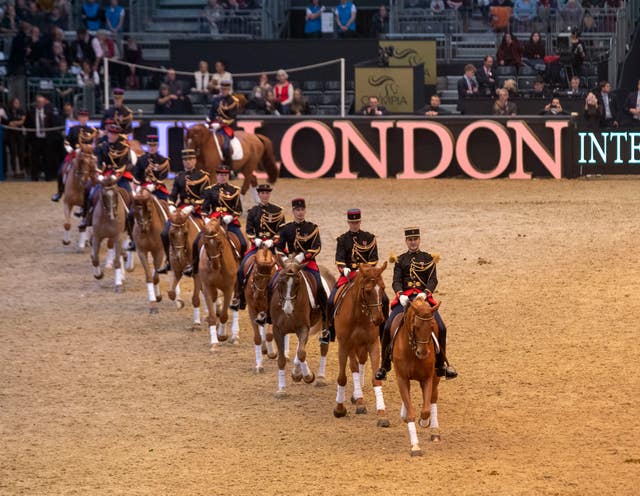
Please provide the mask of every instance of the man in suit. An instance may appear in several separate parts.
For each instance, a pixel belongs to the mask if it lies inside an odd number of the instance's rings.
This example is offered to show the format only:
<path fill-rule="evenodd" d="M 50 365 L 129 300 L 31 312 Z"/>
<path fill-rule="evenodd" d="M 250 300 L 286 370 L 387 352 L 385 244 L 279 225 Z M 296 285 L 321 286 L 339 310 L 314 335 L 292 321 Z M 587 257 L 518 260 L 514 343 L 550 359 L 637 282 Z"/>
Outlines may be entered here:
<path fill-rule="evenodd" d="M 55 127 L 58 123 L 57 114 L 44 95 L 38 94 L 36 97 L 36 105 L 28 111 L 26 120 L 25 127 L 34 129 L 37 131 L 29 133 L 29 144 L 31 168 L 31 177 L 33 181 L 38 181 L 41 173 L 44 172 L 46 181 L 50 181 L 56 179 L 56 172 L 57 168 L 55 162 L 59 154 L 53 149 L 56 142 L 56 131 L 46 131 L 47 128 Z"/>
<path fill-rule="evenodd" d="M 576 76 L 572 76 L 570 83 L 570 87 L 567 92 L 567 96 L 571 98 L 582 99 L 586 98 L 586 93 L 580 86 L 580 77 Z"/>
<path fill-rule="evenodd" d="M 388 115 L 388 111 L 385 107 L 380 105 L 377 96 L 370 96 L 368 100 L 368 104 L 364 106 L 360 109 L 359 114 L 367 116 L 377 116 Z"/>
<path fill-rule="evenodd" d="M 464 75 L 459 79 L 457 84 L 458 96 L 458 109 L 463 115 L 465 112 L 464 100 L 478 95 L 478 82 L 475 76 L 476 70 L 472 64 L 467 64 L 464 68 Z"/>
<path fill-rule="evenodd" d="M 484 57 L 482 67 L 477 71 L 476 76 L 479 87 L 479 94 L 482 96 L 495 96 L 496 82 L 493 72 L 493 66 L 494 60 L 492 56 L 488 55 Z"/>
<path fill-rule="evenodd" d="M 619 125 L 619 116 L 617 100 L 613 94 L 611 94 L 611 84 L 607 81 L 600 81 L 600 92 L 598 96 L 598 102 L 600 110 L 600 128 L 617 128 Z"/>
<path fill-rule="evenodd" d="M 450 112 L 445 109 L 441 108 L 441 99 L 437 94 L 433 94 L 430 99 L 430 104 L 425 106 L 416 112 L 417 115 L 431 116 L 435 116 L 450 115 Z"/>
<path fill-rule="evenodd" d="M 640 80 L 638 80 L 637 85 L 637 90 L 633 92 L 629 93 L 625 101 L 623 109 L 624 110 L 625 118 L 629 120 L 629 124 L 635 127 L 640 127 Z"/>

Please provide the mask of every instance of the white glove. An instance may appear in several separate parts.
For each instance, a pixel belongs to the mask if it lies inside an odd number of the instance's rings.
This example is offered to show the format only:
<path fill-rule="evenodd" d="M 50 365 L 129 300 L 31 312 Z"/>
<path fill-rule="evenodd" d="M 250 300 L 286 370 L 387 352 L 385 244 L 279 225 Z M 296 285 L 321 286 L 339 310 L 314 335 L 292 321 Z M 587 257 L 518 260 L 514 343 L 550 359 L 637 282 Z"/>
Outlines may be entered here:
<path fill-rule="evenodd" d="M 297 261 L 295 262 L 301 263 L 304 259 L 304 253 L 298 253 L 300 254 L 296 255 L 294 259 Z"/>
<path fill-rule="evenodd" d="M 150 184 L 146 186 L 146 188 L 149 192 L 153 192 L 155 190 L 155 186 L 154 184 Z"/>
<path fill-rule="evenodd" d="M 425 301 L 426 301 L 426 297 L 427 297 L 425 293 L 423 292 L 422 292 L 418 294 L 417 293 L 416 298 L 419 298 Z"/>
<path fill-rule="evenodd" d="M 228 214 L 227 214 L 222 217 L 223 222 L 228 225 L 230 223 L 233 221 L 233 216 Z"/>
<path fill-rule="evenodd" d="M 403 294 L 403 295 L 400 296 L 399 299 L 400 304 L 405 308 L 409 301 L 409 297 L 408 296 Z"/>
<path fill-rule="evenodd" d="M 343 277 L 348 277 L 351 272 L 351 269 L 346 267 L 342 269 L 342 274 L 345 276 Z"/>
<path fill-rule="evenodd" d="M 259 248 L 260 247 L 262 243 L 262 239 L 257 237 L 254 240 L 254 242 L 255 246 Z"/>
<path fill-rule="evenodd" d="M 181 210 L 183 213 L 187 215 L 190 215 L 194 209 L 195 208 L 191 205 L 190 205 Z"/>
<path fill-rule="evenodd" d="M 273 241 L 272 239 L 268 239 L 263 242 L 263 245 L 267 247 L 267 248 L 271 248 L 273 245 Z"/>
<path fill-rule="evenodd" d="M 174 205 L 169 205 L 169 210 L 172 214 L 176 212 L 177 209 L 176 208 Z"/>
<path fill-rule="evenodd" d="M 99 182 L 103 181 L 104 177 L 102 174 L 99 174 L 98 176 L 98 180 Z"/>
<path fill-rule="evenodd" d="M 66 144 L 65 147 L 65 149 L 67 153 L 71 153 L 73 150 L 73 149 L 70 145 Z"/>

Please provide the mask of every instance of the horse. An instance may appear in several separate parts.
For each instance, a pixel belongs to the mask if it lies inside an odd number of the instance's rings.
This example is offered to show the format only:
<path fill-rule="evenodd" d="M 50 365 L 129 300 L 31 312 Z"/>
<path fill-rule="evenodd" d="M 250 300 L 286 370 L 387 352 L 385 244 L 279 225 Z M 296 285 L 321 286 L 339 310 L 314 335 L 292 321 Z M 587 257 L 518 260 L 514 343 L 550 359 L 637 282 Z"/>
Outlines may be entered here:
<path fill-rule="evenodd" d="M 160 292 L 158 271 L 162 265 L 165 254 L 160 235 L 168 218 L 168 207 L 165 201 L 158 200 L 147 188 L 140 188 L 134 193 L 133 200 L 134 217 L 135 221 L 132 233 L 139 259 L 144 270 L 149 302 L 149 311 L 152 315 L 158 312 L 157 302 L 161 301 L 162 296 Z M 150 269 L 148 258 L 150 253 L 153 260 L 153 274 Z"/>
<path fill-rule="evenodd" d="M 178 310 L 184 307 L 179 285 L 183 270 L 193 261 L 192 245 L 200 230 L 199 226 L 191 215 L 194 207 L 188 206 L 182 209 L 170 208 L 168 215 L 171 224 L 169 230 L 171 275 L 168 293 L 169 299 L 176 302 Z M 193 312 L 193 323 L 192 330 L 197 330 L 201 327 L 200 300 L 201 287 L 199 275 L 195 275 L 194 280 L 194 289 L 192 297 Z"/>
<path fill-rule="evenodd" d="M 296 382 L 303 380 L 308 384 L 313 383 L 316 377 L 309 367 L 306 361 L 306 345 L 310 334 L 316 333 L 320 330 L 321 320 L 321 313 L 320 309 L 312 305 L 307 288 L 314 289 L 316 284 L 314 277 L 302 270 L 304 266 L 296 260 L 294 255 L 290 254 L 287 258 L 280 257 L 281 269 L 276 277 L 269 305 L 272 322 L 272 331 L 266 335 L 268 340 L 271 333 L 275 339 L 278 352 L 278 390 L 275 397 L 279 399 L 289 397 L 286 390 L 285 367 L 287 359 L 285 352 L 285 334 L 295 333 L 298 339 L 298 347 L 293 362 L 292 379 Z M 324 368 L 328 346 L 322 344 L 321 349 L 322 356 L 320 368 L 324 376 Z M 330 279 L 329 284 L 336 283 Z"/>
<path fill-rule="evenodd" d="M 438 340 L 438 328 L 434 315 L 441 304 L 437 303 L 433 308 L 426 300 L 426 296 L 422 292 L 412 301 L 408 301 L 404 314 L 397 315 L 392 324 L 391 331 L 395 334 L 392 358 L 400 394 L 402 400 L 401 417 L 407 424 L 410 436 L 411 448 L 410 452 L 411 456 L 421 456 L 422 452 L 419 446 L 415 422 L 415 411 L 411 401 L 410 392 L 410 380 L 417 380 L 422 388 L 423 402 L 419 423 L 422 428 L 431 427 L 431 442 L 440 442 L 440 437 L 437 410 L 438 388 L 439 381 L 435 369 L 435 359 L 436 353 L 439 349 Z"/>
<path fill-rule="evenodd" d="M 253 134 L 237 130 L 235 134 L 242 146 L 243 156 L 242 160 L 234 160 L 230 165 L 234 170 L 242 173 L 244 178 L 240 193 L 244 195 L 251 187 L 255 188 L 257 181 L 254 173 L 261 163 L 268 176 L 269 182 L 273 183 L 277 180 L 279 172 L 275 157 L 271 140 L 265 136 L 258 134 Z M 213 134 L 205 124 L 196 124 L 187 130 L 185 141 L 188 147 L 195 149 L 197 160 L 196 167 L 208 173 L 211 178 L 215 178 L 215 171 L 222 161 L 220 153 L 222 149 L 223 138 Z"/>
<path fill-rule="evenodd" d="M 126 235 L 126 230 L 125 226 L 127 214 L 127 206 L 130 202 L 129 193 L 117 186 L 117 176 L 109 175 L 100 179 L 100 186 L 95 193 L 92 221 L 91 256 L 95 279 L 102 279 L 104 274 L 100 266 L 99 252 L 102 240 L 107 239 L 110 247 L 114 246 L 115 290 L 118 294 L 123 291 L 124 273 L 122 269 L 123 241 Z"/>
<path fill-rule="evenodd" d="M 378 427 L 389 427 L 390 423 L 386 417 L 384 400 L 382 392 L 382 381 L 375 379 L 375 373 L 380 365 L 380 350 L 379 327 L 384 320 L 382 302 L 385 286 L 381 275 L 387 266 L 386 261 L 380 268 L 372 267 L 361 263 L 354 279 L 342 288 L 342 294 L 336 294 L 337 305 L 334 322 L 338 344 L 339 369 L 336 404 L 333 413 L 338 418 L 346 416 L 347 410 L 344 405 L 347 378 L 345 371 L 348 358 L 352 374 L 354 390 L 352 400 L 356 405 L 356 414 L 367 413 L 361 386 L 364 378 L 364 367 L 369 355 L 372 368 L 372 384 L 376 399 L 377 423 Z"/>
<path fill-rule="evenodd" d="M 96 158 L 92 151 L 91 145 L 87 144 L 81 144 L 75 156 L 65 168 L 64 177 L 64 185 L 63 206 L 65 219 L 64 226 L 63 245 L 70 245 L 71 213 L 74 207 L 83 207 L 85 190 L 88 181 L 93 181 L 96 168 Z M 85 248 L 87 240 L 86 228 L 80 231 L 80 236 L 78 244 L 78 253 Z"/>
<path fill-rule="evenodd" d="M 257 320 L 264 322 L 268 303 L 267 294 L 269 282 L 276 273 L 276 259 L 267 245 L 263 244 L 247 261 L 245 265 L 245 277 L 247 282 L 244 289 L 250 323 L 253 328 L 256 364 L 255 373 L 264 373 L 262 354 L 266 353 L 271 360 L 277 357 L 273 345 L 273 336 L 270 332 L 271 339 L 267 340 L 264 325 L 258 325 Z"/>
<path fill-rule="evenodd" d="M 219 341 L 226 341 L 227 337 L 224 325 L 228 320 L 228 309 L 235 290 L 239 263 L 234 252 L 234 248 L 226 230 L 222 226 L 218 217 L 206 221 L 203 230 L 202 240 L 200 245 L 199 276 L 204 292 L 206 304 L 209 310 L 208 317 L 212 352 L 218 351 Z M 231 344 L 236 343 L 238 339 L 238 311 L 234 310 L 233 315 Z M 215 306 L 219 293 L 223 295 L 221 304 Z"/>

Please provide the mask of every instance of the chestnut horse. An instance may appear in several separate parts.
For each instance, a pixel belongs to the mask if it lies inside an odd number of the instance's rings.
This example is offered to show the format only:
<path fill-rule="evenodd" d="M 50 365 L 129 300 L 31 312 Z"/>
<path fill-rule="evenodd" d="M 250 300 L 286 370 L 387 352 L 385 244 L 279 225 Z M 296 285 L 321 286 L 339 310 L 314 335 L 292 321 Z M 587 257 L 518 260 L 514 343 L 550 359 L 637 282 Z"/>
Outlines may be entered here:
<path fill-rule="evenodd" d="M 230 165 L 234 170 L 243 174 L 244 180 L 241 189 L 243 196 L 251 186 L 256 187 L 257 181 L 254 174 L 260 163 L 268 175 L 269 182 L 273 183 L 277 180 L 279 172 L 271 141 L 265 136 L 258 134 L 253 134 L 241 131 L 236 131 L 235 135 L 242 145 L 243 153 L 243 160 L 235 160 Z M 195 149 L 197 158 L 197 163 L 196 167 L 208 173 L 211 178 L 215 178 L 215 170 L 222 161 L 218 148 L 222 149 L 223 138 L 216 135 L 204 124 L 196 124 L 188 129 L 185 140 L 188 147 Z M 214 139 L 219 141 L 217 147 Z"/>
<path fill-rule="evenodd" d="M 372 368 L 372 384 L 376 399 L 377 423 L 378 427 L 389 427 L 390 423 L 386 416 L 382 388 L 382 381 L 375 379 L 375 373 L 380 365 L 380 350 L 379 327 L 384 320 L 382 305 L 385 286 L 381 275 L 387 266 L 386 261 L 379 269 L 362 263 L 353 280 L 343 288 L 343 297 L 338 299 L 334 322 L 338 344 L 339 369 L 336 404 L 333 414 L 337 417 L 344 417 L 347 413 L 344 403 L 347 378 L 345 371 L 348 358 L 353 380 L 354 391 L 352 399 L 356 405 L 356 414 L 363 414 L 367 412 L 363 397 L 362 386 L 364 375 L 364 367 L 369 355 Z"/>
<path fill-rule="evenodd" d="M 162 300 L 159 284 L 159 275 L 158 270 L 162 266 L 165 255 L 161 237 L 161 233 L 168 218 L 168 207 L 166 202 L 159 200 L 146 188 L 138 188 L 133 197 L 133 205 L 135 222 L 132 234 L 140 261 L 145 273 L 149 304 L 149 312 L 153 314 L 158 312 L 157 302 Z M 148 259 L 149 253 L 153 260 L 153 273 L 150 268 Z"/>
<path fill-rule="evenodd" d="M 218 351 L 219 341 L 226 341 L 227 337 L 224 325 L 228 320 L 228 309 L 235 290 L 239 262 L 235 256 L 234 249 L 225 229 L 221 226 L 219 217 L 206 220 L 203 230 L 202 240 L 200 245 L 199 276 L 204 292 L 207 308 L 209 309 L 208 318 L 212 352 Z M 237 343 L 239 327 L 238 320 L 238 311 L 234 309 L 232 323 L 232 335 L 230 343 Z M 216 305 L 220 293 L 222 293 L 222 301 Z"/>
<path fill-rule="evenodd" d="M 81 144 L 75 156 L 65 168 L 64 175 L 64 187 L 63 204 L 65 220 L 63 242 L 64 245 L 70 245 L 71 213 L 74 207 L 82 207 L 84 203 L 84 199 L 85 189 L 89 181 L 95 182 L 96 159 L 90 144 Z M 79 252 L 85 248 L 87 240 L 86 228 L 81 230 L 78 245 Z"/>
<path fill-rule="evenodd" d="M 171 224 L 169 230 L 171 275 L 168 293 L 169 299 L 176 302 L 177 309 L 184 308 L 184 303 L 181 298 L 180 283 L 183 270 L 193 261 L 192 246 L 200 230 L 200 226 L 192 216 L 193 206 L 180 209 L 170 208 L 168 215 Z M 199 275 L 194 276 L 194 288 L 192 298 L 193 312 L 193 330 L 198 330 L 201 324 L 200 301 L 200 295 L 201 287 Z"/>
<path fill-rule="evenodd" d="M 306 384 L 314 383 L 315 375 L 310 369 L 306 361 L 306 347 L 309 335 L 317 333 L 320 329 L 322 322 L 320 309 L 313 307 L 309 298 L 308 287 L 315 293 L 316 283 L 314 277 L 302 270 L 304 266 L 296 260 L 295 255 L 291 254 L 286 258 L 280 258 L 282 269 L 278 272 L 269 304 L 272 326 L 272 332 L 267 334 L 267 340 L 271 333 L 275 339 L 278 351 L 278 390 L 275 398 L 284 398 L 289 396 L 286 388 L 285 367 L 287 359 L 285 353 L 285 334 L 295 333 L 298 339 L 298 346 L 293 362 L 292 379 L 296 382 L 303 380 Z M 321 370 L 323 375 L 328 345 L 321 345 Z M 322 270 L 322 276 L 327 280 L 328 284 L 335 284 L 335 281 L 326 271 Z"/>
<path fill-rule="evenodd" d="M 263 356 L 264 351 L 271 358 L 277 358 L 273 345 L 273 335 L 269 332 L 271 340 L 267 341 L 264 325 L 259 325 L 255 320 L 264 321 L 268 307 L 267 295 L 268 285 L 276 271 L 276 259 L 267 244 L 263 244 L 247 261 L 245 265 L 245 272 L 246 284 L 244 289 L 249 319 L 254 332 L 254 338 L 256 365 L 255 373 L 264 373 Z"/>
<path fill-rule="evenodd" d="M 126 236 L 125 224 L 127 215 L 127 206 L 130 202 L 129 193 L 116 185 L 117 177 L 113 175 L 108 175 L 101 180 L 93 199 L 94 205 L 92 220 L 91 257 L 94 270 L 94 277 L 101 280 L 104 274 L 100 266 L 99 252 L 101 243 L 104 239 L 108 239 L 108 245 L 114 247 L 115 253 L 114 262 L 115 276 L 115 292 L 123 292 L 124 272 L 122 268 L 123 242 Z"/>
<path fill-rule="evenodd" d="M 422 293 L 413 300 L 408 302 L 404 314 L 397 315 L 392 324 L 391 330 L 392 336 L 396 329 L 394 341 L 392 358 L 402 403 L 401 416 L 408 425 L 411 447 L 411 456 L 421 456 L 422 452 L 419 446 L 415 422 L 416 413 L 411 401 L 410 390 L 410 380 L 419 381 L 422 390 L 423 402 L 419 423 L 421 427 L 431 427 L 431 441 L 440 442 L 440 435 L 438 429 L 437 406 L 439 378 L 435 371 L 435 357 L 438 350 L 438 327 L 433 314 L 439 309 L 439 303 L 432 307 L 426 300 L 426 296 Z"/>

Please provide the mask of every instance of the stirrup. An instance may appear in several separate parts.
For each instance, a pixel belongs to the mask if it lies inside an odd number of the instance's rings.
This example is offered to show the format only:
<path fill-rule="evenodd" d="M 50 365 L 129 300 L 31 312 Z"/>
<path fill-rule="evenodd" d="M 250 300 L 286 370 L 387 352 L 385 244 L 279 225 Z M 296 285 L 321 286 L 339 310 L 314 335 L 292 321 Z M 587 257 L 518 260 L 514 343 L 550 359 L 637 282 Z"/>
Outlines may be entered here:
<path fill-rule="evenodd" d="M 240 302 L 239 298 L 235 297 L 231 300 L 230 307 L 233 311 L 237 311 L 239 310 Z"/>
<path fill-rule="evenodd" d="M 183 269 L 182 273 L 184 276 L 191 277 L 193 276 L 193 266 L 190 264 Z"/>
<path fill-rule="evenodd" d="M 381 367 L 375 374 L 375 379 L 378 380 L 383 381 L 381 380 L 386 380 L 387 376 L 387 370 L 383 367 Z"/>
<path fill-rule="evenodd" d="M 57 202 L 61 199 L 62 195 L 61 193 L 57 192 L 51 197 L 51 201 L 56 202 Z"/>
<path fill-rule="evenodd" d="M 324 344 L 328 345 L 330 342 L 331 334 L 329 329 L 323 329 L 320 334 L 319 339 L 320 344 Z"/>

